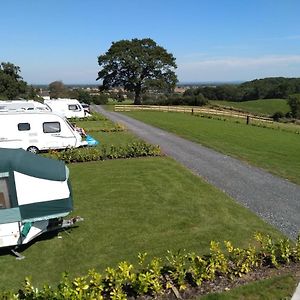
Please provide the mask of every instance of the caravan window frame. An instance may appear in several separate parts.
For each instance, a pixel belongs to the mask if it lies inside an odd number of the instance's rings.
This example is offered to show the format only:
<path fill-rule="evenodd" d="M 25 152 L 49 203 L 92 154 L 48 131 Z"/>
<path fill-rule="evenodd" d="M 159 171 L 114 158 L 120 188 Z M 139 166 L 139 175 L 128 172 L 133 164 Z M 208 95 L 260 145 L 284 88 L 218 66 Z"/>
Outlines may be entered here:
<path fill-rule="evenodd" d="M 9 192 L 8 181 L 8 175 L 6 174 L 0 174 L 0 210 L 4 209 L 8 209 L 12 207 L 11 205 L 11 201 Z"/>
<path fill-rule="evenodd" d="M 30 124 L 31 123 L 25 122 L 23 123 L 18 123 L 17 128 L 18 126 L 18 131 L 29 131 L 31 129 Z"/>
<path fill-rule="evenodd" d="M 77 111 L 81 111 L 81 107 L 77 104 L 68 104 L 68 110 L 76 112 Z"/>
<path fill-rule="evenodd" d="M 57 133 L 61 132 L 61 125 L 59 121 L 56 121 L 52 122 L 43 122 L 43 132 L 46 133 Z M 53 126 L 57 125 L 58 125 L 57 128 L 53 127 Z M 45 127 L 48 126 L 50 127 Z"/>

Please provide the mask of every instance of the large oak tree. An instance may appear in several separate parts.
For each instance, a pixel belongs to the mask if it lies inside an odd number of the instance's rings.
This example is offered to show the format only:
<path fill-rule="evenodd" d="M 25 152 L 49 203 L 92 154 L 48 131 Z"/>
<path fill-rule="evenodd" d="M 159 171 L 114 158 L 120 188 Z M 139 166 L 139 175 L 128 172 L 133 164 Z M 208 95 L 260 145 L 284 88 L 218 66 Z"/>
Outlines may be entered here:
<path fill-rule="evenodd" d="M 141 104 L 141 97 L 142 93 L 149 89 L 172 90 L 175 86 L 177 81 L 177 77 L 174 71 L 176 67 L 175 59 L 173 55 L 169 53 L 162 47 L 156 44 L 156 42 L 148 38 L 146 39 L 142 39 L 122 40 L 117 42 L 113 42 L 112 45 L 106 53 L 98 57 L 98 63 L 101 68 L 98 74 L 97 80 L 103 79 L 102 88 L 107 89 L 113 87 L 122 87 L 127 91 L 133 92 L 135 96 L 134 103 L 137 104 Z"/>

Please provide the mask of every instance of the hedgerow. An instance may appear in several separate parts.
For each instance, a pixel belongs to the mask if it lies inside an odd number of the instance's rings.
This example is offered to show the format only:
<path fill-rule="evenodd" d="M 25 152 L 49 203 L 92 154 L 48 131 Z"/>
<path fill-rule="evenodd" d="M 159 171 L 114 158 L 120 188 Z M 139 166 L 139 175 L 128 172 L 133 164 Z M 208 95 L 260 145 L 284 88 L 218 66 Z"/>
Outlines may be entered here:
<path fill-rule="evenodd" d="M 108 146 L 103 145 L 100 147 L 74 148 L 69 149 L 61 151 L 52 151 L 43 155 L 46 157 L 65 161 L 67 163 L 96 161 L 109 159 L 130 158 L 142 157 L 151 156 L 161 156 L 161 151 L 159 146 L 155 146 L 144 142 L 134 142 L 136 143 L 131 143 L 124 146 L 116 146 L 112 145 Z"/>
<path fill-rule="evenodd" d="M 139 254 L 137 267 L 126 261 L 120 263 L 114 268 L 108 267 L 103 274 L 90 270 L 87 275 L 70 279 L 68 274 L 63 274 L 61 281 L 55 286 L 45 285 L 41 288 L 34 287 L 30 278 L 26 278 L 23 286 L 17 293 L 6 291 L 0 293 L 3 299 L 29 299 L 33 300 L 40 299 L 86 299 L 121 300 L 150 297 L 155 298 L 174 292 L 180 299 L 180 292 L 193 286 L 200 286 L 206 282 L 211 282 L 218 277 L 224 277 L 231 279 L 242 276 L 261 267 L 278 268 L 283 265 L 300 262 L 300 236 L 294 244 L 286 239 L 281 239 L 275 243 L 270 236 L 258 233 L 254 235 L 256 241 L 246 249 L 234 247 L 230 241 L 225 241 L 222 248 L 219 242 L 211 241 L 209 255 L 202 256 L 195 253 L 188 253 L 184 250 L 174 253 L 169 250 L 165 259 L 156 258 L 148 259 L 147 253 Z"/>

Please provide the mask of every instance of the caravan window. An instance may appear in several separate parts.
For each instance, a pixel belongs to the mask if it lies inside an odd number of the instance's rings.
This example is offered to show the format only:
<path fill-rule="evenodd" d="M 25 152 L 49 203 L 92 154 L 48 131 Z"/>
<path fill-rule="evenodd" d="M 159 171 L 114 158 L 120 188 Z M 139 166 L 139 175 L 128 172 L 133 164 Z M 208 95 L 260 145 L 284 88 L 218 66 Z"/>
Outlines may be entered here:
<path fill-rule="evenodd" d="M 18 130 L 21 131 L 25 131 L 30 130 L 30 124 L 28 123 L 19 123 L 18 126 Z"/>
<path fill-rule="evenodd" d="M 59 122 L 44 122 L 43 125 L 43 132 L 46 133 L 57 133 L 61 131 L 61 127 Z"/>
<path fill-rule="evenodd" d="M 68 109 L 72 111 L 81 111 L 81 109 L 78 105 L 74 104 L 72 105 L 68 105 Z"/>
<path fill-rule="evenodd" d="M 9 197 L 8 189 L 8 185 L 7 178 L 3 177 L 5 178 L 0 178 L 0 209 L 10 208 L 11 207 Z"/>

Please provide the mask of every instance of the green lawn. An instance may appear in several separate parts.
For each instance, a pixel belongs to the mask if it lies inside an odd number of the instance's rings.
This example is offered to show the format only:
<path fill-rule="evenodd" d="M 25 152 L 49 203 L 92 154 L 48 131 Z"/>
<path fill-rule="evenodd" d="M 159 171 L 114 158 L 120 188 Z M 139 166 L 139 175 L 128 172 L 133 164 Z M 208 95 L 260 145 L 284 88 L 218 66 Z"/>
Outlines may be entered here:
<path fill-rule="evenodd" d="M 201 300 L 242 300 L 274 300 L 291 299 L 294 292 L 298 283 L 297 279 L 293 273 L 289 275 L 278 276 L 273 278 L 251 283 L 244 286 L 241 286 L 230 291 L 221 293 L 216 293 L 205 296 L 197 299 Z"/>
<path fill-rule="evenodd" d="M 103 119 L 105 120 L 93 121 L 77 121 L 76 124 L 78 126 L 84 128 L 87 134 L 89 134 L 100 142 L 99 146 L 104 145 L 124 145 L 126 144 L 141 141 L 136 136 L 127 131 L 115 132 L 105 132 L 100 130 L 108 130 L 112 129 L 116 126 L 111 120 Z"/>
<path fill-rule="evenodd" d="M 201 253 L 207 253 L 210 240 L 232 240 L 236 245 L 246 246 L 256 230 L 278 237 L 279 233 L 256 216 L 213 187 L 208 184 L 177 163 L 169 158 L 157 158 L 118 160 L 73 164 L 69 165 L 74 196 L 74 215 L 79 215 L 86 219 L 69 233 L 65 232 L 60 233 L 61 238 L 55 237 L 38 241 L 23 252 L 27 259 L 19 261 L 9 254 L 0 256 L 0 262 L 3 272 L 0 273 L 0 288 L 11 288 L 18 289 L 25 276 L 31 275 L 36 286 L 46 282 L 53 283 L 58 281 L 62 272 L 68 271 L 71 277 L 86 273 L 88 269 L 95 268 L 100 271 L 109 266 L 114 266 L 125 259 L 135 263 L 138 252 L 148 252 L 151 257 L 155 255 L 160 256 L 165 255 L 167 249 L 177 250 L 183 248 Z"/>
<path fill-rule="evenodd" d="M 221 101 L 213 100 L 208 101 L 212 104 L 228 108 L 233 108 L 237 109 L 254 114 L 271 116 L 276 112 L 281 112 L 285 114 L 290 111 L 290 108 L 288 104 L 286 99 L 261 99 L 257 100 L 248 101 L 240 102 Z"/>
<path fill-rule="evenodd" d="M 146 112 L 126 112 L 127 115 L 161 128 L 165 129 L 188 139 L 202 144 L 221 152 L 238 158 L 265 169 L 270 172 L 289 179 L 294 182 L 300 184 L 300 157 L 299 153 L 300 145 L 300 135 L 294 133 L 253 126 L 235 122 L 204 118 L 182 113 Z"/>

